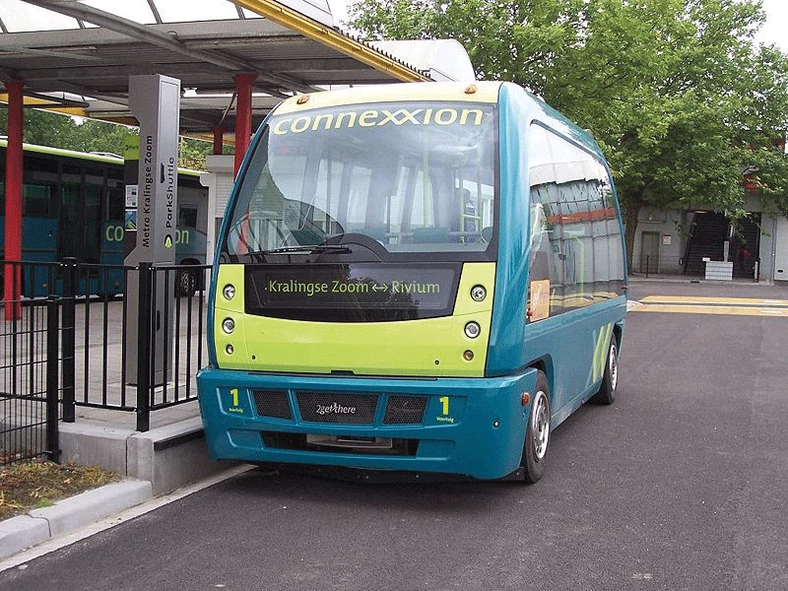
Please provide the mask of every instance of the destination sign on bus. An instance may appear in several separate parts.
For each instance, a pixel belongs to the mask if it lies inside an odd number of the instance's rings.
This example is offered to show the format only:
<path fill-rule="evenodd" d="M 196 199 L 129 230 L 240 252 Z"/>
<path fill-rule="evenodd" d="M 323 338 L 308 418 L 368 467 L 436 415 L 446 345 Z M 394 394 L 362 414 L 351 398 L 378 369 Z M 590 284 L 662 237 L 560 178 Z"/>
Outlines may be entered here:
<path fill-rule="evenodd" d="M 458 264 L 433 264 L 420 266 L 393 264 L 352 263 L 336 265 L 283 266 L 249 267 L 247 271 L 247 300 L 253 307 L 272 308 L 363 308 L 414 309 L 436 311 L 446 311 L 452 305 L 459 273 Z"/>

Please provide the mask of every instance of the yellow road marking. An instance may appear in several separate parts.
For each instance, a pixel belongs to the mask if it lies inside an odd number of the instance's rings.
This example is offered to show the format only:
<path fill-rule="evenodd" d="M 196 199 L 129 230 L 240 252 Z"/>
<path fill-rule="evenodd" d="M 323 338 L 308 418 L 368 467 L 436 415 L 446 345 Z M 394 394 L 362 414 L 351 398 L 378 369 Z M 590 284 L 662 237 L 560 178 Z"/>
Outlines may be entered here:
<path fill-rule="evenodd" d="M 698 314 L 725 315 L 763 316 L 778 317 L 788 317 L 788 308 L 763 308 L 755 306 L 734 306 L 712 305 L 698 305 L 654 304 L 645 303 L 643 305 L 631 308 L 630 312 L 652 312 L 675 313 Z"/>
<path fill-rule="evenodd" d="M 774 306 L 784 306 L 788 307 L 788 300 L 782 299 L 734 298 L 736 297 L 716 297 L 694 296 L 665 296 L 655 295 L 653 296 L 647 296 L 639 300 L 642 304 L 695 304 L 699 305 L 708 304 L 720 304 L 769 307 Z"/>

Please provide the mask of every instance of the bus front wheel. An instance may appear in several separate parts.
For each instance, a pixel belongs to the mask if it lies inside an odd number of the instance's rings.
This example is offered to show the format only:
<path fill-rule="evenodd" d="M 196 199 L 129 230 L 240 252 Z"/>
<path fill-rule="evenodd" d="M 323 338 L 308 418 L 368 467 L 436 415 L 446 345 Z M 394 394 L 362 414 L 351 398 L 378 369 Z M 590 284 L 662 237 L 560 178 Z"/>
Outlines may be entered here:
<path fill-rule="evenodd" d="M 551 413 L 549 395 L 549 388 L 546 375 L 540 370 L 537 375 L 536 388 L 529 414 L 521 463 L 524 481 L 529 484 L 534 483 L 541 479 L 545 471 L 548 447 L 551 431 Z"/>
<path fill-rule="evenodd" d="M 590 399 L 597 404 L 609 405 L 614 402 L 618 381 L 618 355 L 617 340 L 615 334 L 612 334 L 602 381 L 599 391 Z"/>

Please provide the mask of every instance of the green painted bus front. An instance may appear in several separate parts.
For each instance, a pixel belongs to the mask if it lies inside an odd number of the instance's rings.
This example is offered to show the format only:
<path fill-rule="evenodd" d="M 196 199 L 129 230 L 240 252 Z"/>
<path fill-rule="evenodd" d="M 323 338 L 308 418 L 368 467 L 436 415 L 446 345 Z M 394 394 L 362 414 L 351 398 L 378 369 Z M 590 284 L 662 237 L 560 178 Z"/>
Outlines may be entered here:
<path fill-rule="evenodd" d="M 528 418 L 539 371 L 547 376 L 554 428 L 600 389 L 611 338 L 622 343 L 626 310 L 624 252 L 621 219 L 608 168 L 595 142 L 587 134 L 521 88 L 507 83 L 478 83 L 474 86 L 430 83 L 390 86 L 383 97 L 364 89 L 321 94 L 318 104 L 364 105 L 359 120 L 378 125 L 426 125 L 444 102 L 458 113 L 472 112 L 474 92 L 489 101 L 495 121 L 495 192 L 491 235 L 484 236 L 485 252 L 407 263 L 407 256 L 377 264 L 381 287 L 394 285 L 385 273 L 388 264 L 405 273 L 408 263 L 426 276 L 454 272 L 452 298 L 445 314 L 396 320 L 358 322 L 348 318 L 332 322 L 295 318 L 249 312 L 247 298 L 265 289 L 268 303 L 287 296 L 274 291 L 306 289 L 308 274 L 295 264 L 273 263 L 217 252 L 209 305 L 209 366 L 197 374 L 200 405 L 210 455 L 218 459 L 454 474 L 483 479 L 503 478 L 520 467 Z M 282 114 L 276 109 L 255 136 L 228 206 L 220 241 L 247 230 L 231 227 L 230 213 L 253 163 L 263 135 L 318 129 L 319 109 L 299 116 L 293 98 Z M 549 175 L 556 146 L 565 150 L 575 170 L 580 170 L 577 192 L 590 182 L 605 194 L 603 207 L 579 206 L 582 198 L 561 204 L 549 197 L 561 180 L 535 181 Z M 538 142 L 547 142 L 543 164 L 533 147 Z M 469 293 L 481 284 L 487 296 L 478 301 Z M 546 289 L 548 303 L 532 300 L 539 289 Z M 366 406 L 369 413 L 359 422 L 353 413 Z M 411 404 L 418 406 L 417 419 L 401 419 L 413 410 Z M 478 332 L 462 333 L 471 321 L 478 324 Z M 460 120 L 446 107 L 443 120 Z M 233 326 L 229 334 L 223 327 L 228 319 Z M 298 298 L 308 308 L 308 294 Z M 465 241 L 468 225 L 458 232 Z"/>

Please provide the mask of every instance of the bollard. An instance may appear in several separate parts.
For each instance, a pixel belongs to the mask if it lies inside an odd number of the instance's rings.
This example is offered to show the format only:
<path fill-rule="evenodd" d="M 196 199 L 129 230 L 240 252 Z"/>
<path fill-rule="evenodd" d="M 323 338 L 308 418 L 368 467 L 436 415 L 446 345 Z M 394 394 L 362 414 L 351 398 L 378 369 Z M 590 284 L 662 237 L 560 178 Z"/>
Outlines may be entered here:
<path fill-rule="evenodd" d="M 61 263 L 64 269 L 63 288 L 62 335 L 62 365 L 63 401 L 63 422 L 70 423 L 75 423 L 75 356 L 76 352 L 75 343 L 76 336 L 75 325 L 75 299 L 77 287 L 76 275 L 77 261 L 74 257 L 66 257 Z"/>
<path fill-rule="evenodd" d="M 147 432 L 150 428 L 151 367 L 152 359 L 151 352 L 152 336 L 152 323 L 151 304 L 153 264 L 149 262 L 139 263 L 139 287 L 137 348 L 138 352 L 137 363 L 137 402 L 136 406 L 137 420 L 137 431 Z"/>
<path fill-rule="evenodd" d="M 59 303 L 56 297 L 50 295 L 47 304 L 47 342 L 46 347 L 47 351 L 46 372 L 47 387 L 46 392 L 46 408 L 47 456 L 50 461 L 59 462 L 60 456 L 59 438 L 58 387 L 59 351 Z"/>

